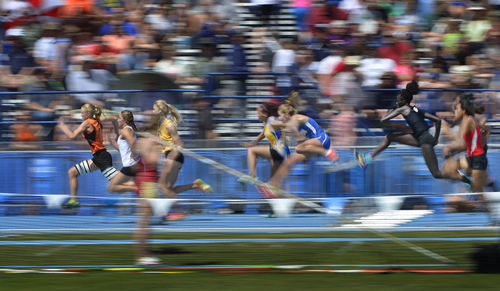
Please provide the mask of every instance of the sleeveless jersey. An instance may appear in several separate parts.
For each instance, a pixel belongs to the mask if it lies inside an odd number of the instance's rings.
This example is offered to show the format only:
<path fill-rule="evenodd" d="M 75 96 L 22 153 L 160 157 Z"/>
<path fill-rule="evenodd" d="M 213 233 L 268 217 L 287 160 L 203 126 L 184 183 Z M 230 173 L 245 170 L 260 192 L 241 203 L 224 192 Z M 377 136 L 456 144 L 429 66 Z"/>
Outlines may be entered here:
<path fill-rule="evenodd" d="M 428 124 L 425 120 L 425 112 L 421 110 L 416 107 L 407 105 L 411 108 L 410 112 L 407 116 L 403 116 L 407 123 L 413 131 L 413 135 L 417 138 L 429 129 L 430 126 Z"/>
<path fill-rule="evenodd" d="M 132 150 L 127 140 L 121 138 L 121 134 L 117 141 L 122 161 L 123 168 L 124 167 L 129 167 L 138 163 L 139 159 L 140 159 L 138 155 L 136 153 L 136 156 L 132 157 Z M 135 132 L 131 126 L 125 126 L 124 129 L 129 127 L 132 131 L 134 135 L 134 140 L 137 141 L 137 137 Z"/>
<path fill-rule="evenodd" d="M 174 124 L 173 123 L 173 121 L 167 118 L 164 123 L 159 126 L 157 133 L 158 137 L 173 144 L 174 143 L 173 139 L 167 129 L 167 125 L 170 123 Z M 162 149 L 162 153 L 173 150 L 172 149 L 172 147 L 165 146 L 161 145 Z"/>
<path fill-rule="evenodd" d="M 476 127 L 473 131 L 466 133 L 465 133 L 463 137 L 466 142 L 467 148 L 467 155 L 468 157 L 472 157 L 481 155 L 485 153 L 483 148 L 482 145 L 482 137 L 480 129 L 478 122 L 474 119 L 476 122 Z"/>
<path fill-rule="evenodd" d="M 290 154 L 290 151 L 288 147 L 288 140 L 282 127 L 277 130 L 273 131 L 271 124 L 277 119 L 271 116 L 267 120 L 267 122 L 264 122 L 264 134 L 270 142 L 272 148 L 278 152 L 283 158 Z"/>
<path fill-rule="evenodd" d="M 302 125 L 298 126 L 298 131 L 302 134 L 308 137 L 309 139 L 314 138 L 319 138 L 326 134 L 326 132 L 320 127 L 316 121 L 311 118 L 308 117 L 308 121 Z"/>
<path fill-rule="evenodd" d="M 92 129 L 91 133 L 85 131 L 82 133 L 83 137 L 87 140 L 92 151 L 92 154 L 94 154 L 98 151 L 106 149 L 104 145 L 103 146 L 102 131 L 101 125 L 97 120 L 93 119 L 86 119 L 89 123 Z"/>

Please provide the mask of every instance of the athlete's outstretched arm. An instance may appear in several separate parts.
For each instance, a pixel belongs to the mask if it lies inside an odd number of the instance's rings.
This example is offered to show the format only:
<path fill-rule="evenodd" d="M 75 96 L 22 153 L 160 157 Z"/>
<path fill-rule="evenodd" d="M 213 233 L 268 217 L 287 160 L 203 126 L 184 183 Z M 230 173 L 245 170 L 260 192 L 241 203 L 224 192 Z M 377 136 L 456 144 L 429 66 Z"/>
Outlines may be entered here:
<path fill-rule="evenodd" d="M 259 142 L 265 138 L 264 132 L 262 132 L 257 136 L 258 137 L 249 143 L 241 143 L 240 145 L 244 147 L 250 147 L 255 145 Z"/>
<path fill-rule="evenodd" d="M 388 113 L 383 117 L 382 117 L 380 121 L 383 122 L 385 122 L 392 119 L 396 117 L 404 112 L 405 108 L 404 108 L 405 106 L 397 108 L 393 111 L 388 111 Z"/>
<path fill-rule="evenodd" d="M 60 128 L 68 137 L 71 140 L 82 134 L 89 126 L 89 122 L 85 120 L 80 125 L 75 131 L 71 131 L 65 123 L 64 119 L 65 118 L 61 116 L 59 119 L 59 120 L 58 124 Z"/>
<path fill-rule="evenodd" d="M 119 128 L 116 116 L 107 116 L 100 119 L 101 123 L 108 121 L 112 123 L 115 133 L 116 137 L 116 141 L 118 139 L 119 135 Z"/>
<path fill-rule="evenodd" d="M 435 134 L 434 139 L 436 144 L 437 144 L 439 139 L 441 128 L 441 119 L 438 117 L 434 115 L 425 112 L 424 115 L 426 118 L 434 122 L 435 130 Z"/>

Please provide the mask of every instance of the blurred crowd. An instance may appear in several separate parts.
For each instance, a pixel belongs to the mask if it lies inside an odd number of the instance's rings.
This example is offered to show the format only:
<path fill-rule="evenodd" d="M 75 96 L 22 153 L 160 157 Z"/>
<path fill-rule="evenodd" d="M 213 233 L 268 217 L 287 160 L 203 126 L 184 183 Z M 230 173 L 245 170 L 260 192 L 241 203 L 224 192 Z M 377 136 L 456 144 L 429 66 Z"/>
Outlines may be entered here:
<path fill-rule="evenodd" d="M 193 118 L 200 120 L 197 134 L 193 138 L 217 138 L 211 109 L 220 109 L 220 117 L 255 118 L 241 109 L 248 108 L 248 100 L 227 98 L 203 100 L 205 95 L 267 95 L 285 95 L 296 89 L 309 102 L 305 111 L 310 117 L 326 120 L 334 141 L 341 145 L 349 145 L 348 138 L 360 134 L 355 130 L 361 117 L 369 121 L 379 117 L 391 108 L 395 108 L 397 91 L 380 91 L 371 89 L 399 89 L 415 78 L 423 89 L 500 89 L 500 1 L 385 0 L 137 0 L 1 0 L 0 92 L 52 92 L 48 94 L 18 94 L 2 96 L 2 141 L 7 135 L 18 147 L 31 147 L 26 141 L 59 140 L 59 136 L 54 128 L 58 116 L 74 113 L 83 104 L 89 102 L 110 109 L 130 108 L 136 112 L 150 110 L 155 99 L 163 99 L 187 112 L 197 112 Z M 422 109 L 445 116 L 449 111 L 457 92 L 421 91 L 414 101 Z M 206 93 L 162 93 L 112 94 L 107 93 L 61 94 L 54 91 L 93 91 L 135 89 L 179 89 L 202 89 Z M 498 107 L 498 92 L 481 92 L 475 98 L 487 107 L 487 116 L 494 118 Z M 284 20 L 283 15 L 291 15 L 291 23 Z M 206 75 L 212 72 L 228 75 Z"/>

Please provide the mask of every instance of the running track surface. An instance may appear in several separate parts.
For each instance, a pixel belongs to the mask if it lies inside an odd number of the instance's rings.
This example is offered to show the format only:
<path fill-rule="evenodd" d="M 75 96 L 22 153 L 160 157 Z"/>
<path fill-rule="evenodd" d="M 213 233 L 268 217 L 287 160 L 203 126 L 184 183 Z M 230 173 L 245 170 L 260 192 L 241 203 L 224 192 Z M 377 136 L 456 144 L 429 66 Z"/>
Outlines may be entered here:
<path fill-rule="evenodd" d="M 264 215 L 250 214 L 237 214 L 217 215 L 217 214 L 188 215 L 184 220 L 164 222 L 160 224 L 160 219 L 155 217 L 151 226 L 152 231 L 178 232 L 187 232 L 191 229 L 198 231 L 249 232 L 247 233 L 264 232 L 332 231 L 332 226 L 338 226 L 345 223 L 339 218 L 320 214 L 294 214 L 287 218 L 270 218 Z M 18 232 L 22 234 L 31 233 L 88 233 L 108 231 L 112 232 L 131 233 L 135 227 L 136 216 L 130 215 L 110 215 L 94 216 L 72 215 L 55 215 L 53 216 L 0 216 L 0 233 L 11 234 Z M 411 228 L 431 228 L 436 227 L 453 229 L 453 227 L 487 227 L 491 221 L 487 213 L 436 213 L 427 215 L 391 228 L 396 231 Z"/>

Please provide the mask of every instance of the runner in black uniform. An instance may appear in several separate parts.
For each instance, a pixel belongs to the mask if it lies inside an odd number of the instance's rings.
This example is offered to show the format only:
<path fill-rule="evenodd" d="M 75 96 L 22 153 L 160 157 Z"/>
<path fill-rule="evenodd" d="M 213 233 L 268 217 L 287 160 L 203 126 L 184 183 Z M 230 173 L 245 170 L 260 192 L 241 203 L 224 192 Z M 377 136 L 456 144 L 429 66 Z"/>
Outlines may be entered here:
<path fill-rule="evenodd" d="M 433 147 L 438 143 L 441 126 L 441 119 L 438 117 L 419 109 L 415 106 L 410 105 L 413 99 L 413 95 L 419 94 L 419 87 L 417 82 L 414 80 L 406 85 L 406 89 L 401 90 L 397 97 L 397 104 L 398 108 L 392 111 L 391 110 L 380 120 L 383 122 L 393 119 L 401 114 L 408 125 L 413 131 L 412 133 L 390 133 L 385 138 L 377 147 L 374 152 L 363 155 L 356 150 L 355 155 L 361 167 L 364 168 L 373 161 L 374 157 L 387 148 L 392 142 L 396 142 L 411 146 L 420 147 L 424 158 L 428 167 L 434 178 L 439 179 L 457 179 L 453 177 L 445 177 L 439 168 L 437 158 Z M 436 131 L 434 138 L 429 132 L 430 127 L 426 121 L 426 118 L 434 122 Z M 470 184 L 469 178 L 463 177 L 459 180 Z"/>

